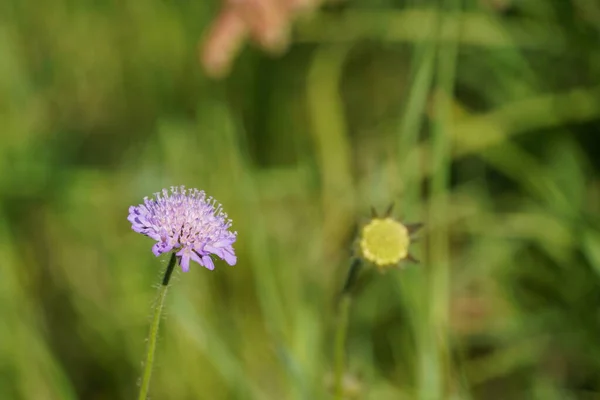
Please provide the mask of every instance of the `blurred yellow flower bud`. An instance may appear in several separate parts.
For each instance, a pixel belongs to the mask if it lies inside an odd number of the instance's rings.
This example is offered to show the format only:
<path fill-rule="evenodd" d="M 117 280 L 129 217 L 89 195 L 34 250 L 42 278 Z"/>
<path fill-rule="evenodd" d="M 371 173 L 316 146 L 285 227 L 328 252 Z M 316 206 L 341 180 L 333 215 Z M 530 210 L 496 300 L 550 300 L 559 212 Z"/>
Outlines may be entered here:
<path fill-rule="evenodd" d="M 396 266 L 402 261 L 406 259 L 415 262 L 417 261 L 409 254 L 409 247 L 411 243 L 411 235 L 420 228 L 423 224 L 413 224 L 405 225 L 390 216 L 388 211 L 385 217 L 379 217 L 375 215 L 362 229 L 359 239 L 359 245 L 362 258 L 374 264 L 381 269 Z"/>

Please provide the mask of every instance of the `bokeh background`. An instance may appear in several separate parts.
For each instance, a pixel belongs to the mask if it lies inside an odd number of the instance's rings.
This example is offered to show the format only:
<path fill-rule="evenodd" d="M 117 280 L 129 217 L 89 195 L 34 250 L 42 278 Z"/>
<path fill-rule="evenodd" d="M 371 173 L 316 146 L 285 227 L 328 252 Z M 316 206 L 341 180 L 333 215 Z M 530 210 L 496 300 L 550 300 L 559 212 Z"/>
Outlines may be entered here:
<path fill-rule="evenodd" d="M 214 272 L 198 267 L 174 275 L 162 325 L 151 390 L 153 399 L 327 399 L 331 376 L 336 297 L 343 283 L 357 230 L 369 218 L 371 206 L 381 211 L 394 201 L 396 217 L 427 224 L 411 250 L 422 263 L 383 274 L 364 268 L 354 293 L 348 334 L 347 399 L 600 399 L 600 3 L 589 0 L 351 0 L 312 5 L 312 9 L 283 18 L 292 31 L 273 47 L 249 34 L 244 38 L 236 24 L 218 27 L 219 35 L 238 35 L 239 53 L 210 36 L 225 6 L 216 1 L 6 0 L 0 2 L 0 399 L 136 399 L 153 301 L 167 259 L 152 256 L 150 239 L 132 232 L 126 219 L 128 207 L 166 186 L 183 184 L 204 189 L 222 203 L 238 232 L 236 267 L 219 262 Z M 245 4 L 267 10 L 277 2 L 246 0 Z M 256 17 L 263 34 L 270 20 Z"/>

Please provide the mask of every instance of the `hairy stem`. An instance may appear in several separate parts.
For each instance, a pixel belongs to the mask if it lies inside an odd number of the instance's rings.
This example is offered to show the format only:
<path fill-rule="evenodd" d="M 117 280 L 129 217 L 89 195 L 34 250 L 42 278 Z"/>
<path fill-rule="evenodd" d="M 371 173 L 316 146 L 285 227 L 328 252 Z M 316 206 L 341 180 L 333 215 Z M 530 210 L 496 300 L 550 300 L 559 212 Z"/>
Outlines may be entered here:
<path fill-rule="evenodd" d="M 168 265 L 159 290 L 158 298 L 155 305 L 154 313 L 149 335 L 146 358 L 144 365 L 144 369 L 139 393 L 138 400 L 146 400 L 148 395 L 150 381 L 152 370 L 160 320 L 170 278 L 176 263 L 176 258 L 175 253 L 172 253 L 171 258 Z"/>

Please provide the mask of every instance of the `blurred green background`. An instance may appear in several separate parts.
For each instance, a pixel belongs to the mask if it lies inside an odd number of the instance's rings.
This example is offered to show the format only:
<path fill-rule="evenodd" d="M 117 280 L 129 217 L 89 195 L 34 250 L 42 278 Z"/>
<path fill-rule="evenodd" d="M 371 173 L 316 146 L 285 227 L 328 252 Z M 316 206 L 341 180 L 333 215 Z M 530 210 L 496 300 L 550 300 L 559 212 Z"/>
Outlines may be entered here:
<path fill-rule="evenodd" d="M 422 264 L 380 274 L 366 268 L 354 295 L 348 332 L 347 399 L 600 399 L 600 35 L 600 3 L 589 0 L 350 0 L 327 5 L 295 22 L 290 48 L 277 58 L 247 44 L 225 80 L 208 80 L 198 60 L 198 43 L 219 11 L 217 1 L 5 0 L 0 3 L 0 399 L 135 399 L 156 287 L 169 257 L 154 258 L 150 239 L 134 233 L 126 219 L 128 207 L 164 187 L 181 184 L 206 190 L 223 204 L 238 232 L 236 267 L 219 262 L 213 273 L 198 266 L 174 276 L 161 329 L 151 390 L 153 399 L 327 399 L 331 379 L 335 300 L 346 274 L 355 234 L 372 206 L 381 211 L 395 201 L 397 217 L 427 224 L 413 250 Z"/>

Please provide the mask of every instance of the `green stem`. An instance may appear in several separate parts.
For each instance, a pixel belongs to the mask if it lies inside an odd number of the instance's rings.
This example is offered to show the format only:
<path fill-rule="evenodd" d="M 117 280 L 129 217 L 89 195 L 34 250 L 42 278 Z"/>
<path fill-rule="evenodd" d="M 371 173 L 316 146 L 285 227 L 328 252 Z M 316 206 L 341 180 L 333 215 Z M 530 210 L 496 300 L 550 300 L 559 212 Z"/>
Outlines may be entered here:
<path fill-rule="evenodd" d="M 148 341 L 146 358 L 138 400 L 146 400 L 148 395 L 150 380 L 151 376 L 158 333 L 160 320 L 170 278 L 176 263 L 176 258 L 175 253 L 172 253 L 171 258 L 168 265 L 159 290 L 159 294 L 156 303 Z"/>
<path fill-rule="evenodd" d="M 361 260 L 357 257 L 353 257 L 351 261 L 350 267 L 348 273 L 341 295 L 350 295 L 353 286 L 356 281 L 361 265 Z"/>
<path fill-rule="evenodd" d="M 334 345 L 335 357 L 334 391 L 336 400 L 341 400 L 343 397 L 343 379 L 345 367 L 345 354 L 347 331 L 351 298 L 350 294 L 344 293 L 342 296 L 340 303 L 339 316 Z"/>
<path fill-rule="evenodd" d="M 360 267 L 360 258 L 353 257 L 350 264 L 342 292 L 339 299 L 337 328 L 335 332 L 334 353 L 334 376 L 333 387 L 336 400 L 341 400 L 344 396 L 344 366 L 346 359 L 346 339 L 348 332 L 348 321 L 350 314 L 350 305 L 352 298 L 351 293 L 352 287 L 356 281 Z"/>
<path fill-rule="evenodd" d="M 351 297 L 351 291 L 353 286 L 356 281 L 361 265 L 360 257 L 352 257 L 347 276 L 339 300 L 339 312 L 334 342 L 334 390 L 335 398 L 339 400 L 343 398 L 343 380 L 345 365 L 345 352 Z"/>

